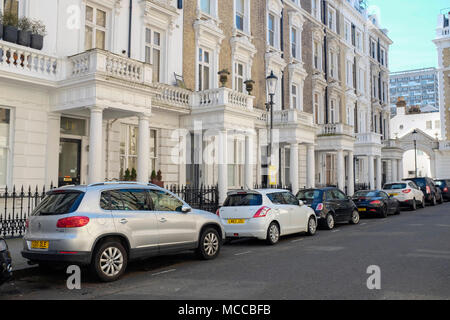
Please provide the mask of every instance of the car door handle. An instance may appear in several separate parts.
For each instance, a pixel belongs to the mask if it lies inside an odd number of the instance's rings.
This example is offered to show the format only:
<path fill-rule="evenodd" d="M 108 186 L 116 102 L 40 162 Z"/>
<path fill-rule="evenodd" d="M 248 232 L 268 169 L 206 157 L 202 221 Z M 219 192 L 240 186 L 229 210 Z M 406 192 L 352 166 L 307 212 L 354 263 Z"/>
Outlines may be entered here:
<path fill-rule="evenodd" d="M 162 223 L 168 222 L 167 221 L 167 219 L 165 218 L 161 218 L 158 220 Z"/>
<path fill-rule="evenodd" d="M 124 218 L 119 221 L 121 224 L 125 224 L 128 223 L 128 220 Z"/>

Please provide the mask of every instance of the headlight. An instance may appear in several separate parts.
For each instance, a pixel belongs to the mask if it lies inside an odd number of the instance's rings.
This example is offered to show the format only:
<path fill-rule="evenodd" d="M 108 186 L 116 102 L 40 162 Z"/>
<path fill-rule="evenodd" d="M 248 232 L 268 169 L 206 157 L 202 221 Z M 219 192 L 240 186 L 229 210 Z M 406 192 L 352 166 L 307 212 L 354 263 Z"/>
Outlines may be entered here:
<path fill-rule="evenodd" d="M 8 247 L 6 241 L 2 239 L 0 239 L 0 252 L 3 251 L 9 250 L 8 249 Z"/>

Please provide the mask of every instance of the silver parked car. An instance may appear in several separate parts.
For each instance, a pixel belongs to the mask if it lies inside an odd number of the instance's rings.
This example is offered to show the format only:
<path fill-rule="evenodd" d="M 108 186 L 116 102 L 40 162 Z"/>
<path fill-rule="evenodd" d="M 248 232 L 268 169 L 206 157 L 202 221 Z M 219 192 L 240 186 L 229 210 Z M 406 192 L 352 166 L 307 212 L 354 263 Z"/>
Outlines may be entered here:
<path fill-rule="evenodd" d="M 219 253 L 225 234 L 219 218 L 215 214 L 199 210 L 195 210 L 175 195 L 164 189 L 156 186 L 133 183 L 101 183 L 87 186 L 68 186 L 50 191 L 28 219 L 22 255 L 33 262 L 46 265 L 61 262 L 82 265 L 89 265 L 92 271 L 103 281 L 114 281 L 122 275 L 126 268 L 128 261 L 169 253 L 187 250 L 196 250 L 200 258 L 207 260 L 216 258 Z"/>

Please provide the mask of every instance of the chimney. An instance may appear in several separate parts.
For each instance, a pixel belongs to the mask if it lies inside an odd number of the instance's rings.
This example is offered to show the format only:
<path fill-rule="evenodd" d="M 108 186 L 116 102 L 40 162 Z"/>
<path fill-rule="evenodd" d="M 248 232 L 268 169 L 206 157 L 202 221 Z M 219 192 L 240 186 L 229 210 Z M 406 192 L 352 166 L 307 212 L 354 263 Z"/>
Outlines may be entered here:
<path fill-rule="evenodd" d="M 398 99 L 396 105 L 397 111 L 397 115 L 405 115 L 406 113 L 406 107 L 407 105 L 405 100 L 404 97 L 398 97 Z"/>

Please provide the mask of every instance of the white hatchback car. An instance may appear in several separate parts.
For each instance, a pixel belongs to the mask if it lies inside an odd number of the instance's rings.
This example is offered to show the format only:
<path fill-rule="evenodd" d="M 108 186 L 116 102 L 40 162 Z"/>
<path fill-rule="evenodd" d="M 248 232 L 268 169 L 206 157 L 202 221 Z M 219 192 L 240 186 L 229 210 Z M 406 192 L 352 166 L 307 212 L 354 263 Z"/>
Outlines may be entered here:
<path fill-rule="evenodd" d="M 222 207 L 217 210 L 217 214 L 221 219 L 225 232 L 227 238 L 243 238 L 250 237 L 265 240 L 271 245 L 276 244 L 279 240 L 280 236 L 297 233 L 306 232 L 310 235 L 315 235 L 317 228 L 317 219 L 313 210 L 300 201 L 290 192 L 285 190 L 271 189 L 262 189 L 264 190 L 243 191 L 236 191 L 230 192 Z"/>
<path fill-rule="evenodd" d="M 390 196 L 396 198 L 400 202 L 400 206 L 409 208 L 413 210 L 416 210 L 419 203 L 422 208 L 426 207 L 426 202 L 425 197 L 423 193 L 419 187 L 412 181 L 407 180 L 405 181 L 388 183 L 384 185 L 383 190 L 385 192 Z"/>

